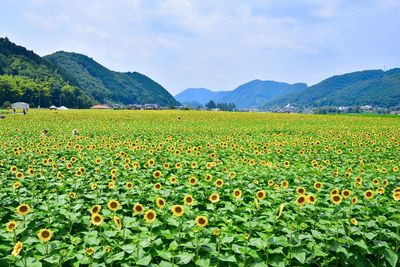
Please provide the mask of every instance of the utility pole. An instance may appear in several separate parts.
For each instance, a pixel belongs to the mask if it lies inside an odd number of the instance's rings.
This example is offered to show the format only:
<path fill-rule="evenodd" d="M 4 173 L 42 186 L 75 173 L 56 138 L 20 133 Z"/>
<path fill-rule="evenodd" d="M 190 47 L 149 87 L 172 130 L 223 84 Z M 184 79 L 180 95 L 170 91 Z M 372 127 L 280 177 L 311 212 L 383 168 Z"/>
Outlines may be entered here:
<path fill-rule="evenodd" d="M 41 90 L 39 90 L 39 100 L 38 109 L 40 109 L 41 97 Z"/>

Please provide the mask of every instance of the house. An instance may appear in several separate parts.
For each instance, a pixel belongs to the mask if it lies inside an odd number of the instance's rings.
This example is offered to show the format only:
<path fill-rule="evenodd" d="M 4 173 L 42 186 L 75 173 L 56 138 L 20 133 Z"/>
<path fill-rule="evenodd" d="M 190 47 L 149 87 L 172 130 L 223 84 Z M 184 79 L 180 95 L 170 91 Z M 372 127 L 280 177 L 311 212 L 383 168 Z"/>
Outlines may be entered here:
<path fill-rule="evenodd" d="M 144 107 L 145 110 L 158 110 L 159 108 L 157 104 L 145 104 Z"/>

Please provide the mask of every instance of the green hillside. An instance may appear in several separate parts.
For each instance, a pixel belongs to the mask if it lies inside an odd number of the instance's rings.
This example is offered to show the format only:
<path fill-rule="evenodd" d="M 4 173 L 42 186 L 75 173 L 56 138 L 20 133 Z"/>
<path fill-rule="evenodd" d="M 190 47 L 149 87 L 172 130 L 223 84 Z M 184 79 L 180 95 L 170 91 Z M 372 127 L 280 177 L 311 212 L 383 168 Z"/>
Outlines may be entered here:
<path fill-rule="evenodd" d="M 146 76 L 136 72 L 121 73 L 112 71 L 106 68 L 87 56 L 75 53 L 65 52 L 61 51 L 45 57 L 61 68 L 78 82 L 78 85 L 85 90 L 88 94 L 99 102 L 108 103 L 137 104 L 142 104 L 149 103 L 158 104 L 162 106 L 175 105 L 179 104 L 169 93 L 169 92 L 160 85 Z"/>
<path fill-rule="evenodd" d="M 393 107 L 400 104 L 400 69 L 392 69 L 387 71 L 377 70 L 369 70 L 334 76 L 323 81 L 304 90 L 293 93 L 279 98 L 266 105 L 270 107 L 277 106 L 283 106 L 289 103 L 297 106 L 306 107 L 337 106 L 355 106 L 368 105 L 382 107 Z"/>
<path fill-rule="evenodd" d="M 11 42 L 6 38 L 0 38 L 0 106 L 6 101 L 14 102 L 19 101 L 28 102 L 32 107 L 39 105 L 47 107 L 53 104 L 57 105 L 61 104 L 70 107 L 81 108 L 88 107 L 94 103 L 94 99 L 86 94 L 77 86 L 77 82 L 71 77 L 48 60 L 42 58 L 33 52 L 26 49 Z"/>

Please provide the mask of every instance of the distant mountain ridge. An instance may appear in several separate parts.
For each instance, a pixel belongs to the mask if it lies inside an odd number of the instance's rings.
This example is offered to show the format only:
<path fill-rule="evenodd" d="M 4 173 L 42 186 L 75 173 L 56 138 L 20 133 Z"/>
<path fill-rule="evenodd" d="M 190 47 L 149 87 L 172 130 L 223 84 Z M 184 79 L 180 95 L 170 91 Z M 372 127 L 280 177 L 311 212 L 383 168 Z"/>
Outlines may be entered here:
<path fill-rule="evenodd" d="M 400 105 L 400 69 L 396 68 L 387 71 L 379 70 L 368 70 L 349 73 L 341 75 L 335 75 L 301 91 L 295 92 L 278 98 L 268 103 L 265 107 L 283 106 L 289 103 L 301 107 L 343 106 L 357 106 L 368 105 L 380 107 L 392 107 Z"/>
<path fill-rule="evenodd" d="M 203 105 L 210 100 L 217 102 L 228 103 L 235 103 L 237 108 L 259 108 L 263 106 L 268 102 L 280 96 L 304 89 L 308 86 L 303 83 L 290 84 L 281 82 L 256 80 L 253 80 L 238 87 L 231 91 L 213 91 L 203 88 L 189 88 L 180 93 L 175 96 L 177 100 L 183 103 L 196 101 Z"/>

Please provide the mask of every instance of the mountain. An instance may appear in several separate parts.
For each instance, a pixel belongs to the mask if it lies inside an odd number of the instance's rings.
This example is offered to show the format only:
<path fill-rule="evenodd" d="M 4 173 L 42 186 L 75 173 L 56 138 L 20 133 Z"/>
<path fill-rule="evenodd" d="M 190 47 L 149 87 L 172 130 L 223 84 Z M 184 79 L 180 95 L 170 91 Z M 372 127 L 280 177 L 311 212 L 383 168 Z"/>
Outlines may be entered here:
<path fill-rule="evenodd" d="M 75 79 L 80 87 L 85 89 L 88 94 L 99 102 L 130 104 L 146 104 L 144 103 L 158 104 L 162 106 L 174 105 L 180 105 L 167 90 L 157 83 L 148 77 L 137 72 L 128 72 L 124 73 L 112 71 L 101 65 L 92 59 L 84 55 L 80 54 L 60 51 L 44 57 L 55 64 Z"/>
<path fill-rule="evenodd" d="M 84 92 L 78 85 L 76 81 L 65 72 L 51 62 L 28 50 L 11 42 L 8 38 L 0 38 L 0 105 L 7 101 L 12 102 L 23 101 L 28 103 L 32 106 L 48 106 L 61 103 L 69 107 L 88 107 L 96 101 Z"/>
<path fill-rule="evenodd" d="M 307 88 L 307 89 L 283 96 L 267 104 L 268 107 L 279 106 L 283 106 L 289 103 L 296 106 L 307 107 L 336 106 L 358 106 L 367 105 L 383 107 L 393 107 L 399 105 L 400 101 L 400 68 L 385 71 L 379 70 L 369 70 L 337 75 L 324 80 L 317 84 Z"/>
<path fill-rule="evenodd" d="M 231 91 L 221 91 L 217 92 L 202 88 L 195 89 L 193 88 L 187 89 L 175 96 L 178 101 L 183 102 L 187 102 L 196 101 L 204 105 L 206 103 L 210 100 L 214 100 L 215 102 L 228 103 L 234 103 L 239 108 L 259 108 L 265 105 L 269 101 L 286 94 L 305 89 L 307 85 L 302 83 L 290 84 L 280 82 L 270 81 L 253 80 L 238 87 Z"/>

